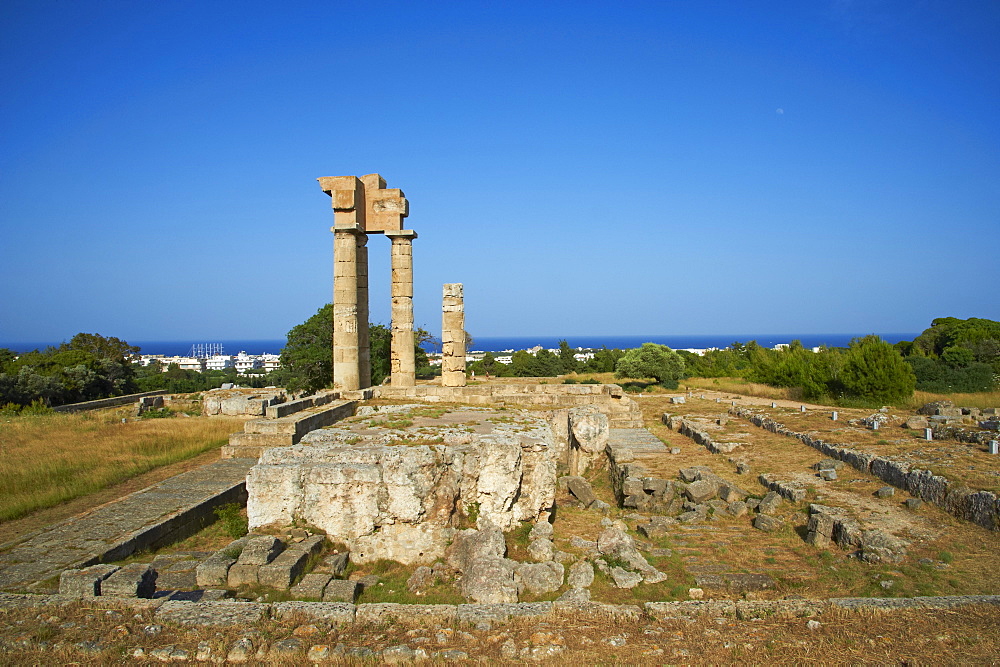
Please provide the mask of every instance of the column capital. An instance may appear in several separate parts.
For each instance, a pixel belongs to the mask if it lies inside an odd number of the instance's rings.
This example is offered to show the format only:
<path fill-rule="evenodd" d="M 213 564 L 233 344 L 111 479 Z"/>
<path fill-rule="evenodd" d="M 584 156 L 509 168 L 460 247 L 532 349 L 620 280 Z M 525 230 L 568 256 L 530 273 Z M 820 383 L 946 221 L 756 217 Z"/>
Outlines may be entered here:
<path fill-rule="evenodd" d="M 330 228 L 330 231 L 336 234 L 340 232 L 349 233 L 359 235 L 365 235 L 365 231 L 359 224 L 353 223 L 348 224 L 336 224 Z"/>
<path fill-rule="evenodd" d="M 418 236 L 414 230 L 407 230 L 395 230 L 385 231 L 383 234 L 391 239 L 401 238 L 399 239 L 416 239 Z"/>

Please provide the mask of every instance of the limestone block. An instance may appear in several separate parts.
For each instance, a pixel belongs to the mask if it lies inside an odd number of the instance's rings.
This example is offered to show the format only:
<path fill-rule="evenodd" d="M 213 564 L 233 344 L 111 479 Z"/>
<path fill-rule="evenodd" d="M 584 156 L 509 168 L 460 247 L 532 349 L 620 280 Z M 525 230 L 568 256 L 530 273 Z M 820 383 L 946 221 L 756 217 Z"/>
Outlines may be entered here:
<path fill-rule="evenodd" d="M 611 575 L 613 582 L 616 587 L 630 589 L 641 583 L 643 579 L 640 574 L 628 571 L 617 566 L 611 567 Z"/>
<path fill-rule="evenodd" d="M 697 480 L 689 484 L 683 494 L 693 502 L 701 503 L 706 501 L 715 497 L 718 488 L 712 483 L 706 480 Z"/>
<path fill-rule="evenodd" d="M 107 564 L 100 564 L 81 569 L 66 570 L 61 573 L 59 584 L 59 594 L 74 597 L 90 597 L 102 595 L 102 584 L 106 579 L 119 570 L 119 566 Z"/>
<path fill-rule="evenodd" d="M 773 514 L 782 503 L 782 499 L 780 495 L 774 491 L 770 491 L 761 499 L 757 509 L 762 514 Z"/>
<path fill-rule="evenodd" d="M 310 573 L 303 576 L 300 582 L 290 589 L 293 596 L 297 598 L 305 598 L 317 600 L 322 600 L 326 586 L 333 579 L 332 575 L 323 573 Z"/>
<path fill-rule="evenodd" d="M 323 597 L 323 602 L 343 602 L 354 603 L 360 592 L 360 585 L 358 581 L 340 580 L 335 579 L 328 582 L 324 590 Z"/>
<path fill-rule="evenodd" d="M 783 524 L 781 520 L 766 514 L 758 514 L 753 521 L 753 527 L 766 532 L 773 532 L 781 528 Z"/>
<path fill-rule="evenodd" d="M 517 586 L 515 582 L 515 574 L 517 563 L 505 558 L 485 558 L 474 562 L 463 572 L 463 576 L 459 584 L 459 590 L 469 601 L 483 604 L 512 603 L 517 601 Z"/>
<path fill-rule="evenodd" d="M 578 561 L 569 567 L 568 583 L 571 588 L 587 588 L 593 583 L 594 577 L 594 572 L 593 565 L 587 561 Z"/>
<path fill-rule="evenodd" d="M 133 563 L 124 566 L 109 576 L 101 585 L 101 595 L 106 596 L 139 598 L 151 598 L 155 595 L 157 573 L 148 564 L 138 563 Z"/>
<path fill-rule="evenodd" d="M 270 563 L 260 566 L 258 573 L 258 580 L 260 584 L 280 589 L 288 589 L 294 580 L 301 575 L 310 557 L 320 552 L 326 539 L 324 535 L 317 535 L 295 544 L 282 552 Z"/>
<path fill-rule="evenodd" d="M 566 481 L 567 490 L 585 507 L 589 507 L 597 498 L 590 485 L 584 478 L 576 476 L 569 476 L 564 478 Z"/>
<path fill-rule="evenodd" d="M 527 549 L 529 557 L 536 562 L 552 561 L 554 552 L 553 542 L 547 538 L 538 538 L 530 542 Z"/>
<path fill-rule="evenodd" d="M 227 583 L 230 588 L 237 588 L 243 585 L 251 585 L 259 583 L 259 571 L 261 566 L 269 563 L 282 551 L 283 543 L 275 537 L 269 535 L 253 537 L 248 541 L 236 563 L 229 568 L 227 579 Z"/>
<path fill-rule="evenodd" d="M 196 567 L 196 581 L 198 586 L 202 588 L 225 587 L 227 583 L 229 569 L 236 561 L 250 537 L 246 536 L 232 542 L 224 548 L 214 554 Z"/>
<path fill-rule="evenodd" d="M 516 575 L 516 586 L 519 594 L 527 591 L 533 594 L 543 594 L 556 591 L 563 585 L 564 577 L 564 566 L 551 560 L 546 562 L 532 563 L 523 563 L 517 566 Z"/>

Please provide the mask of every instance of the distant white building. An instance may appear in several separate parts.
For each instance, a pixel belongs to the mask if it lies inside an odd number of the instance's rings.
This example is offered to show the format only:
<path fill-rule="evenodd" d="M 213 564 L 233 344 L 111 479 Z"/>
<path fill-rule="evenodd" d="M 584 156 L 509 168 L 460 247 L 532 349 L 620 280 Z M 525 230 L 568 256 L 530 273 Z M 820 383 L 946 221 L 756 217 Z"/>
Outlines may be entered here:
<path fill-rule="evenodd" d="M 254 355 L 248 355 L 245 351 L 241 351 L 234 357 L 234 364 L 236 369 L 239 374 L 244 374 L 251 369 L 261 368 L 263 364 L 259 357 Z"/>
<path fill-rule="evenodd" d="M 205 360 L 193 357 L 171 356 L 164 356 L 159 358 L 162 365 L 161 369 L 164 373 L 169 369 L 169 365 L 177 364 L 181 370 L 191 370 L 201 372 L 205 371 Z"/>
<path fill-rule="evenodd" d="M 214 355 L 207 358 L 205 362 L 206 370 L 219 370 L 219 371 L 234 367 L 235 363 L 232 355 Z"/>
<path fill-rule="evenodd" d="M 280 354 L 265 354 L 261 355 L 258 355 L 266 372 L 271 372 L 281 367 Z"/>

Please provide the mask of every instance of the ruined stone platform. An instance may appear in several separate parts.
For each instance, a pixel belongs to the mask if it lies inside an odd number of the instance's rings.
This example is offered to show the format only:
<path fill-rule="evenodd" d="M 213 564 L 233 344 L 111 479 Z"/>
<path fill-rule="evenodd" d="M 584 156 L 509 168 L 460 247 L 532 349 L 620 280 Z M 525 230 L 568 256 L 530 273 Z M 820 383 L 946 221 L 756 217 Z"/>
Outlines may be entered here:
<path fill-rule="evenodd" d="M 44 592 L 58 587 L 50 580 L 66 569 L 119 560 L 138 550 L 157 547 L 194 533 L 213 519 L 213 508 L 232 502 L 243 503 L 246 497 L 245 478 L 255 459 L 225 459 L 173 477 L 85 513 L 0 546 L 0 590 L 28 590 Z"/>

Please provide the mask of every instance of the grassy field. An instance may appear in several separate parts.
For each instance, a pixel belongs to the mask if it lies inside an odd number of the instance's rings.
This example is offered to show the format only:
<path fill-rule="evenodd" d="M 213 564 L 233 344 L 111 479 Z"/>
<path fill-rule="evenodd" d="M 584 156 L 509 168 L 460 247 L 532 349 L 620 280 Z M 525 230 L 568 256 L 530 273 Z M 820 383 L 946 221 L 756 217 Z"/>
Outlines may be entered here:
<path fill-rule="evenodd" d="M 243 420 L 230 418 L 180 417 L 120 421 L 130 408 L 84 413 L 13 417 L 0 421 L 0 477 L 3 481 L 3 491 L 0 495 L 0 522 L 16 519 L 34 511 L 104 489 L 161 466 L 172 464 L 220 447 L 228 441 L 229 434 L 242 428 Z"/>

